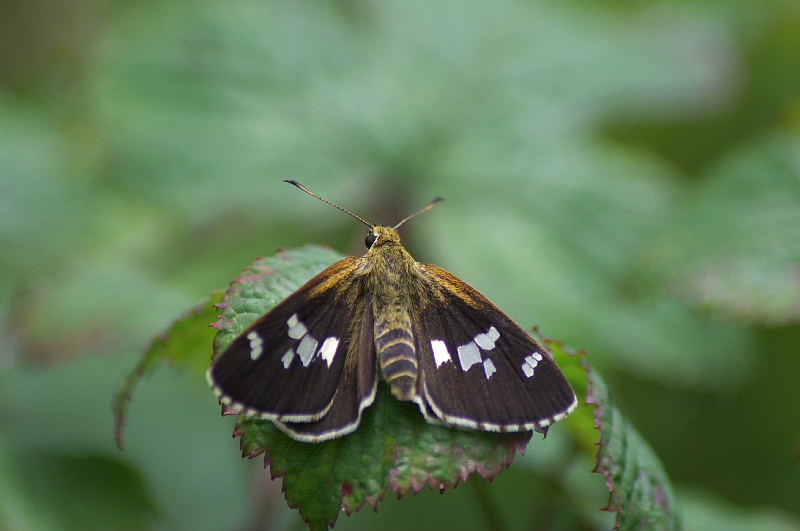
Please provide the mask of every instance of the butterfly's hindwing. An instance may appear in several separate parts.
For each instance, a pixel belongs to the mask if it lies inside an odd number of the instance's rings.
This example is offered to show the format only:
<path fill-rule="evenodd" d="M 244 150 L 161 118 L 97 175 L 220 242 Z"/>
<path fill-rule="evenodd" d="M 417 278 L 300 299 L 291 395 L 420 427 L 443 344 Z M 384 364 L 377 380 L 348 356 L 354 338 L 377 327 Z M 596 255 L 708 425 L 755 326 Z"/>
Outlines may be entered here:
<path fill-rule="evenodd" d="M 545 431 L 549 425 L 566 417 L 577 405 L 575 394 L 547 350 L 481 294 L 438 266 L 418 264 L 425 287 L 432 295 L 416 310 L 415 331 L 420 368 L 417 402 L 426 418 L 432 411 L 437 419 L 447 424 L 490 431 Z"/>
<path fill-rule="evenodd" d="M 326 269 L 255 322 L 236 338 L 214 362 L 208 372 L 208 378 L 223 405 L 250 415 L 285 422 L 314 422 L 326 416 L 334 405 L 337 391 L 350 376 L 346 372 L 356 370 L 357 362 L 347 360 L 354 323 L 358 323 L 365 307 L 362 278 L 353 273 L 360 263 L 360 258 L 345 258 Z"/>

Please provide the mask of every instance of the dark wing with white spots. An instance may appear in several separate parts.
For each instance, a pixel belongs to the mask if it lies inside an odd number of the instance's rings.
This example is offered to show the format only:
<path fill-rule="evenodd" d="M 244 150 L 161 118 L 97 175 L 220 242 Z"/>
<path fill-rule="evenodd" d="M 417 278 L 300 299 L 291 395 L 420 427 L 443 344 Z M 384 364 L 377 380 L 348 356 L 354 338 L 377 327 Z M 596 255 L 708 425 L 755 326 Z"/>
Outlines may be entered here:
<path fill-rule="evenodd" d="M 362 412 L 374 402 L 377 385 L 377 366 L 374 342 L 373 322 L 371 305 L 367 304 L 363 308 L 361 318 L 356 320 L 359 328 L 353 332 L 353 339 L 347 343 L 346 358 L 358 361 L 353 370 L 345 369 L 330 408 L 324 416 L 317 421 L 307 422 L 285 422 L 275 421 L 275 425 L 294 439 L 306 442 L 318 442 L 343 436 L 354 431 L 359 425 Z"/>
<path fill-rule="evenodd" d="M 426 291 L 431 294 L 417 310 L 415 333 L 420 370 L 416 400 L 424 415 L 431 420 L 468 428 L 502 432 L 531 431 L 546 431 L 551 424 L 566 417 L 577 405 L 576 395 L 548 351 L 481 294 L 442 268 L 427 264 L 417 264 Z"/>
<path fill-rule="evenodd" d="M 339 412 L 335 420 L 346 424 L 358 421 L 358 408 L 343 408 L 342 403 L 372 401 L 369 378 L 376 379 L 374 348 L 365 350 L 364 346 L 372 344 L 372 327 L 361 330 L 361 324 L 368 309 L 362 276 L 355 273 L 361 259 L 352 257 L 338 261 L 323 271 L 251 325 L 235 339 L 223 353 L 215 359 L 207 374 L 210 383 L 222 404 L 250 415 L 286 423 L 313 423 L 327 417 L 334 410 Z M 352 388 L 360 396 L 339 397 L 336 392 L 352 380 L 360 382 Z M 364 334 L 369 334 L 369 341 L 365 341 Z"/>

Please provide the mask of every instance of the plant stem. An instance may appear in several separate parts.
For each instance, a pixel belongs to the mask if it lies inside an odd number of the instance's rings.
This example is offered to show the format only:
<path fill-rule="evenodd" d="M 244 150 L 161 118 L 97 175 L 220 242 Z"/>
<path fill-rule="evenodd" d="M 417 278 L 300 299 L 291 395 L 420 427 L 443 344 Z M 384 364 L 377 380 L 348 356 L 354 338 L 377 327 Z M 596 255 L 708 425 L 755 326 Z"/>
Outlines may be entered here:
<path fill-rule="evenodd" d="M 478 475 L 472 475 L 469 480 L 470 484 L 489 528 L 495 531 L 499 531 L 507 528 L 506 524 L 496 501 L 490 490 L 487 481 L 482 478 Z"/>

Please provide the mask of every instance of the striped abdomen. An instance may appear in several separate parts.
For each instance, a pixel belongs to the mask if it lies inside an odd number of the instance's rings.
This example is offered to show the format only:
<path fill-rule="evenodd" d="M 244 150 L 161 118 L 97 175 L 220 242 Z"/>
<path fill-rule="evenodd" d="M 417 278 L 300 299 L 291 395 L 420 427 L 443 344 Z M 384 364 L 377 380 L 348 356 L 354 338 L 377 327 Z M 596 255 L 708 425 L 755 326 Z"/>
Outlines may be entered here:
<path fill-rule="evenodd" d="M 417 362 L 410 317 L 404 309 L 398 306 L 383 308 L 375 316 L 375 343 L 378 362 L 383 379 L 388 383 L 394 396 L 401 400 L 411 400 L 415 393 L 417 374 Z"/>

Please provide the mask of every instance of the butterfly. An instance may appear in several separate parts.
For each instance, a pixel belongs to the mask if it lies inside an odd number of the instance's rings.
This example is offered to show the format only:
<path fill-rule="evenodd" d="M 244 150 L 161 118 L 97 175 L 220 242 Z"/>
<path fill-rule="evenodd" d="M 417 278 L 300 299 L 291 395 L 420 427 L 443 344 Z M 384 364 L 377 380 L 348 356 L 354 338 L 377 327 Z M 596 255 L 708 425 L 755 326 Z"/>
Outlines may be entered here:
<path fill-rule="evenodd" d="M 207 373 L 207 380 L 223 406 L 232 411 L 269 420 L 291 437 L 302 442 L 319 442 L 347 435 L 357 429 L 364 410 L 374 402 L 379 379 L 385 381 L 395 399 L 415 402 L 427 422 L 459 428 L 497 432 L 546 431 L 552 424 L 567 417 L 577 406 L 577 397 L 548 350 L 475 289 L 439 266 L 416 262 L 401 243 L 397 229 L 409 219 L 432 208 L 440 198 L 391 227 L 375 225 L 321 197 L 293 179 L 285 181 L 368 225 L 365 256 L 344 258 L 329 266 L 245 329 L 213 362 Z"/>

